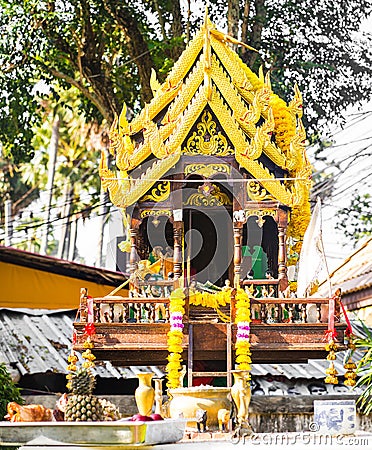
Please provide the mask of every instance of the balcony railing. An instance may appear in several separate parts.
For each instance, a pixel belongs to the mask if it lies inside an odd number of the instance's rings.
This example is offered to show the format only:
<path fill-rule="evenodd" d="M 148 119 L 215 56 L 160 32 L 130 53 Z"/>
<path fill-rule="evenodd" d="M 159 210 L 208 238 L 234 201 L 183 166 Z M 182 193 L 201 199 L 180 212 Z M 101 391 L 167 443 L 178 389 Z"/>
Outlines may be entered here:
<path fill-rule="evenodd" d="M 130 297 L 110 296 L 95 298 L 89 298 L 85 289 L 82 290 L 79 310 L 76 322 L 85 322 L 92 321 L 96 323 L 114 324 L 169 323 L 169 296 L 172 289 L 172 282 L 166 281 L 151 281 L 140 283 Z M 252 323 L 273 324 L 327 324 L 329 307 L 332 301 L 336 324 L 340 319 L 340 306 L 337 298 L 283 298 L 276 295 L 278 287 L 277 280 L 250 280 L 242 282 L 242 286 L 247 292 L 251 299 L 251 317 Z M 214 312 L 213 308 L 195 307 L 191 306 L 190 317 L 188 313 L 189 308 L 187 295 L 186 300 L 184 322 L 188 323 L 189 317 L 194 321 L 199 319 L 204 320 L 225 321 L 230 314 L 232 324 L 235 319 L 235 305 L 234 296 L 231 297 L 231 305 L 223 308 L 223 320 L 220 315 Z"/>

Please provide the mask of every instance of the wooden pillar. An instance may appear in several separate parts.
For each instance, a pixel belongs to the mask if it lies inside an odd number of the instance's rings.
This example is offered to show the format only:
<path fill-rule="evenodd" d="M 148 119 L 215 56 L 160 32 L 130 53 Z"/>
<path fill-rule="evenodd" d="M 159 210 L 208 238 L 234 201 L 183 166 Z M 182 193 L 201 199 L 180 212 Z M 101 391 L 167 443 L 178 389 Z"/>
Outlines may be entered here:
<path fill-rule="evenodd" d="M 234 249 L 234 287 L 236 288 L 240 287 L 240 282 L 242 258 L 242 246 L 243 226 L 246 220 L 244 209 L 246 194 L 246 180 L 244 175 L 239 182 L 233 182 L 233 227 Z M 233 168 L 234 166 L 233 174 L 233 178 L 236 178 L 240 173 L 238 164 L 234 159 Z"/>
<path fill-rule="evenodd" d="M 279 247 L 278 252 L 278 268 L 279 290 L 284 291 L 288 287 L 287 266 L 286 238 L 287 220 L 287 212 L 279 209 L 277 218 Z"/>
<path fill-rule="evenodd" d="M 138 258 L 137 245 L 137 241 L 138 229 L 137 227 L 133 227 L 131 228 L 130 229 L 130 239 L 131 243 L 130 260 L 129 270 L 130 274 L 132 274 L 136 271 L 137 267 Z"/>
<path fill-rule="evenodd" d="M 242 222 L 235 222 L 234 225 L 234 287 L 237 288 L 240 286 L 240 277 L 242 257 L 242 226 L 243 226 Z"/>
<path fill-rule="evenodd" d="M 179 279 L 182 275 L 182 248 L 183 226 L 183 221 L 175 221 L 173 225 L 174 247 L 173 264 L 174 262 L 174 279 Z"/>

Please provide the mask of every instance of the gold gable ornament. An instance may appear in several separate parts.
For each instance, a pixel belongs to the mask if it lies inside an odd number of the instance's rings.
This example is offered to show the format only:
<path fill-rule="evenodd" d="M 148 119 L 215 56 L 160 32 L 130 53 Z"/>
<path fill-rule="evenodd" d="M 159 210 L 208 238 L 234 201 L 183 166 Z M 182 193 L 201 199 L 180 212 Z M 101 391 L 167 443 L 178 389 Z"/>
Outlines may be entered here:
<path fill-rule="evenodd" d="M 210 112 L 204 111 L 202 118 L 197 124 L 197 132 L 193 132 L 192 136 L 188 139 L 186 147 L 183 151 L 185 154 L 190 155 L 201 154 L 205 155 L 224 156 L 234 154 L 234 150 L 229 147 L 226 137 L 222 135 L 222 133 L 217 131 L 216 121 L 212 120 L 212 116 Z"/>

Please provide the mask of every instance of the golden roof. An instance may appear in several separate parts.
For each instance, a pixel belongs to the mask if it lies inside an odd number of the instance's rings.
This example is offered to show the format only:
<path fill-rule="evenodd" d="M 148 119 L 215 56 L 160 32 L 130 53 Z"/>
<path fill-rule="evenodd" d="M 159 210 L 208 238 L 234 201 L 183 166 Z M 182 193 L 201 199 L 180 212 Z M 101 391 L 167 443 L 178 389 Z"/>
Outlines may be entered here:
<path fill-rule="evenodd" d="M 308 197 L 310 186 L 311 167 L 306 157 L 304 145 L 306 135 L 301 121 L 302 113 L 302 97 L 296 86 L 293 100 L 288 105 L 272 91 L 269 74 L 264 78 L 262 70 L 258 76 L 249 69 L 231 47 L 231 43 L 245 45 L 217 30 L 207 18 L 204 24 L 186 48 L 162 85 L 156 80 L 155 71 L 152 76 L 152 88 L 155 96 L 132 122 L 127 121 L 125 104 L 121 115 L 114 122 L 110 132 L 111 145 L 110 150 L 116 160 L 118 175 L 108 169 L 104 156 L 101 161 L 100 172 L 103 187 L 109 189 L 112 202 L 119 207 L 125 207 L 136 202 L 179 161 L 182 154 L 197 154 L 219 156 L 234 155 L 237 162 L 251 174 L 272 195 L 280 202 L 291 207 L 299 207 Z M 279 181 L 259 160 L 262 154 L 288 173 L 289 181 Z M 151 156 L 151 166 L 138 178 L 132 177 L 130 172 Z M 210 140 L 205 142 L 196 131 L 192 132 L 193 127 L 199 130 L 209 130 Z M 223 132 L 215 130 L 215 119 Z"/>

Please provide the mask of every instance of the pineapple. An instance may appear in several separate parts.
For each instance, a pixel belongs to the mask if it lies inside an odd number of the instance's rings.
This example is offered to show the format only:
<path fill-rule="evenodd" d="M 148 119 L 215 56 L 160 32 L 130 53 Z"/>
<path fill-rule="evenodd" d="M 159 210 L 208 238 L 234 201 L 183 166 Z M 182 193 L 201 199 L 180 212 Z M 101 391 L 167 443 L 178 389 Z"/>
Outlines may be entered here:
<path fill-rule="evenodd" d="M 99 421 L 104 420 L 103 408 L 99 399 L 92 394 L 96 383 L 95 377 L 91 372 L 89 368 L 82 368 L 71 374 L 68 386 L 72 394 L 68 400 L 65 413 L 65 421 Z"/>

